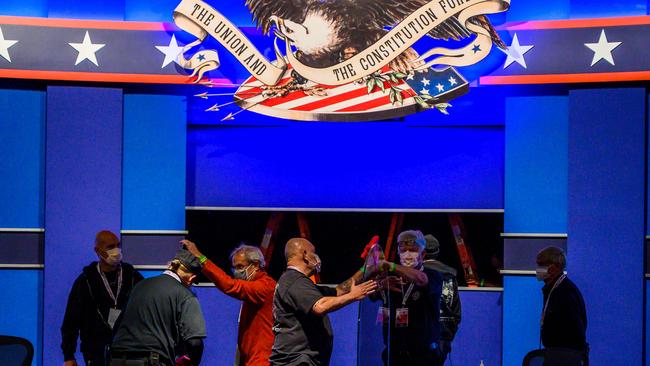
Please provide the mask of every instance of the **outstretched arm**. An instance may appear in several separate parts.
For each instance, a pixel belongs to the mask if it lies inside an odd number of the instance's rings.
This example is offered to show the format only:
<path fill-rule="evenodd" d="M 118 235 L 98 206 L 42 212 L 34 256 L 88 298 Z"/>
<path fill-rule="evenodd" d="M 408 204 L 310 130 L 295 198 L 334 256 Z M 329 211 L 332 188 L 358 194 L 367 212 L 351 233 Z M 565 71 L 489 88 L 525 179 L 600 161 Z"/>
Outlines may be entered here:
<path fill-rule="evenodd" d="M 334 296 L 329 296 L 323 297 L 314 304 L 312 308 L 312 312 L 317 315 L 322 316 L 326 314 L 337 310 L 355 301 L 358 301 L 363 299 L 371 293 L 375 291 L 377 286 L 375 281 L 368 281 L 360 285 L 356 286 L 354 280 L 351 279 L 349 291 L 345 294 Z"/>
<path fill-rule="evenodd" d="M 227 274 L 219 267 L 210 260 L 206 260 L 203 265 L 202 272 L 210 281 L 214 283 L 216 287 L 226 294 L 237 299 L 242 300 L 249 301 L 256 304 L 262 304 L 275 289 L 262 281 L 248 281 L 235 279 Z M 198 258 L 204 256 L 197 248 L 193 242 L 186 240 L 181 241 L 185 248 Z"/>
<path fill-rule="evenodd" d="M 408 282 L 413 282 L 416 286 L 421 287 L 425 287 L 428 283 L 428 279 L 427 275 L 423 272 L 419 270 L 394 263 L 386 261 L 380 261 L 378 266 L 381 271 L 387 271 L 393 274 L 397 275 Z"/>
<path fill-rule="evenodd" d="M 340 296 L 349 292 L 350 292 L 351 286 L 354 283 L 361 283 L 363 278 L 363 273 L 360 269 L 354 273 L 352 277 L 341 283 L 336 287 L 337 295 L 338 296 Z"/>

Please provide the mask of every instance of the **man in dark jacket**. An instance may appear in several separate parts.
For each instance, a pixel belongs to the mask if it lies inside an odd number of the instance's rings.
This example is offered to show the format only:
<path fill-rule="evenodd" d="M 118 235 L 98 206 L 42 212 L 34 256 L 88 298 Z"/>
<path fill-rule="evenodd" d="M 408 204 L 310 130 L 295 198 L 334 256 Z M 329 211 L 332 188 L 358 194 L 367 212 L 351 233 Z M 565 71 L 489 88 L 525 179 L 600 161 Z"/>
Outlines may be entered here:
<path fill-rule="evenodd" d="M 163 274 L 144 280 L 135 287 L 120 322 L 117 326 L 111 349 L 111 366 L 170 366 L 174 365 L 197 366 L 201 363 L 204 346 L 203 340 L 206 336 L 205 322 L 198 299 L 189 288 L 197 279 L 202 267 L 199 259 L 185 249 L 180 249 Z"/>
<path fill-rule="evenodd" d="M 579 365 L 587 361 L 588 351 L 588 345 L 586 341 L 587 318 L 584 300 L 578 288 L 564 273 L 566 266 L 566 256 L 560 248 L 554 247 L 547 247 L 539 252 L 536 260 L 537 264 L 536 275 L 537 279 L 546 283 L 542 289 L 543 295 L 543 309 L 541 319 L 541 339 L 546 351 L 546 365 L 560 365 L 549 360 L 554 357 L 558 357 L 562 365 Z M 575 361 L 570 361 L 569 358 L 575 358 Z"/>
<path fill-rule="evenodd" d="M 122 255 L 119 241 L 116 235 L 109 231 L 101 231 L 96 235 L 95 244 L 95 252 L 100 260 L 85 267 L 74 283 L 69 295 L 63 323 L 61 327 L 62 339 L 61 345 L 64 356 L 64 366 L 77 366 L 75 355 L 77 344 L 77 338 L 81 340 L 81 351 L 87 366 L 105 366 L 105 357 L 104 353 L 106 345 L 110 344 L 112 337 L 112 328 L 121 312 L 126 306 L 127 300 L 134 285 L 144 278 L 129 264 L 121 262 Z"/>
<path fill-rule="evenodd" d="M 461 320 L 461 302 L 458 290 L 458 285 L 456 277 L 457 271 L 453 268 L 437 260 L 440 250 L 439 241 L 432 235 L 426 235 L 426 250 L 424 260 L 424 267 L 428 269 L 436 271 L 442 275 L 442 289 L 440 305 L 440 329 L 441 327 L 439 346 L 439 364 L 442 365 L 451 351 L 451 344 L 454 339 Z"/>

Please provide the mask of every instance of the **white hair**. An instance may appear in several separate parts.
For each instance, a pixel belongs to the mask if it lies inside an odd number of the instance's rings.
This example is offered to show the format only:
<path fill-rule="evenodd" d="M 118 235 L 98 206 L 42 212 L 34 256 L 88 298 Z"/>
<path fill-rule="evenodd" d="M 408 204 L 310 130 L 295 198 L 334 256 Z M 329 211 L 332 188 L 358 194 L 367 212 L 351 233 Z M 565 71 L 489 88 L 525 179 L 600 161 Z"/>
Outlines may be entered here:
<path fill-rule="evenodd" d="M 248 261 L 252 263 L 254 262 L 258 263 L 260 268 L 265 268 L 265 259 L 261 251 L 258 247 L 249 245 L 243 243 L 238 246 L 231 252 L 230 257 L 231 263 L 234 256 L 243 251 L 245 257 Z"/>

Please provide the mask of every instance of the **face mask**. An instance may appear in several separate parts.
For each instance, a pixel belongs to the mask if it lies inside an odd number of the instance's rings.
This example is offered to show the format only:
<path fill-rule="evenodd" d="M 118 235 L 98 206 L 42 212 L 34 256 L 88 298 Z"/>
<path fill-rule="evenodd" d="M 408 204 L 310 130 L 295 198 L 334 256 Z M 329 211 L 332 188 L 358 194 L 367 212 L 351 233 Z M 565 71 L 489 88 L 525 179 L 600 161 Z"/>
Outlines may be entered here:
<path fill-rule="evenodd" d="M 536 277 L 538 281 L 543 281 L 548 278 L 548 267 L 537 267 L 536 270 Z"/>
<path fill-rule="evenodd" d="M 310 265 L 314 267 L 313 269 L 313 273 L 316 274 L 320 273 L 321 269 L 321 260 L 319 256 L 315 253 L 313 253 L 314 259 L 315 257 L 315 262 L 313 263 L 309 260 L 307 260 L 309 264 Z"/>
<path fill-rule="evenodd" d="M 255 271 L 251 272 L 253 273 L 248 274 L 248 270 L 252 265 L 252 264 L 240 270 L 233 269 L 233 277 L 236 279 L 244 280 L 248 280 L 254 275 Z"/>
<path fill-rule="evenodd" d="M 120 248 L 112 248 L 114 249 L 107 250 L 106 253 L 107 256 L 104 259 L 105 262 L 110 265 L 116 265 L 120 263 L 122 259 L 122 255 L 121 250 Z"/>
<path fill-rule="evenodd" d="M 412 268 L 415 268 L 419 263 L 419 253 L 415 252 L 408 251 L 404 252 L 400 252 L 400 263 L 404 266 Z"/>

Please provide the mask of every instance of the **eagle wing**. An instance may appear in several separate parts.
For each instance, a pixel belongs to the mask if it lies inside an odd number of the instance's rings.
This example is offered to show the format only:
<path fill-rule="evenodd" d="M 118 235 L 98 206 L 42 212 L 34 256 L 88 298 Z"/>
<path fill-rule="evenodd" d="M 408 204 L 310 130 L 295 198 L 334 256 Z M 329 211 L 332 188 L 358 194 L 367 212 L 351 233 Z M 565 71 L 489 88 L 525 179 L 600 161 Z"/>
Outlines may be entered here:
<path fill-rule="evenodd" d="M 428 3 L 431 0 L 347 0 L 355 2 L 354 4 L 365 11 L 375 26 L 380 29 L 386 26 L 393 26 L 398 23 L 416 10 Z M 459 21 L 454 15 L 430 31 L 429 34 L 432 38 L 447 40 L 449 39 L 458 40 L 469 37 L 473 34 L 463 25 Z M 479 15 L 471 18 L 469 21 L 475 24 L 480 25 L 488 30 L 494 43 L 499 47 L 506 49 L 505 45 L 488 19 L 483 15 Z"/>
<path fill-rule="evenodd" d="M 246 0 L 244 4 L 248 7 L 253 19 L 256 23 L 257 27 L 262 29 L 263 34 L 268 34 L 272 23 L 268 20 L 272 16 L 276 16 L 280 18 L 294 20 L 300 20 L 304 15 L 304 13 L 308 5 L 311 0 Z"/>

